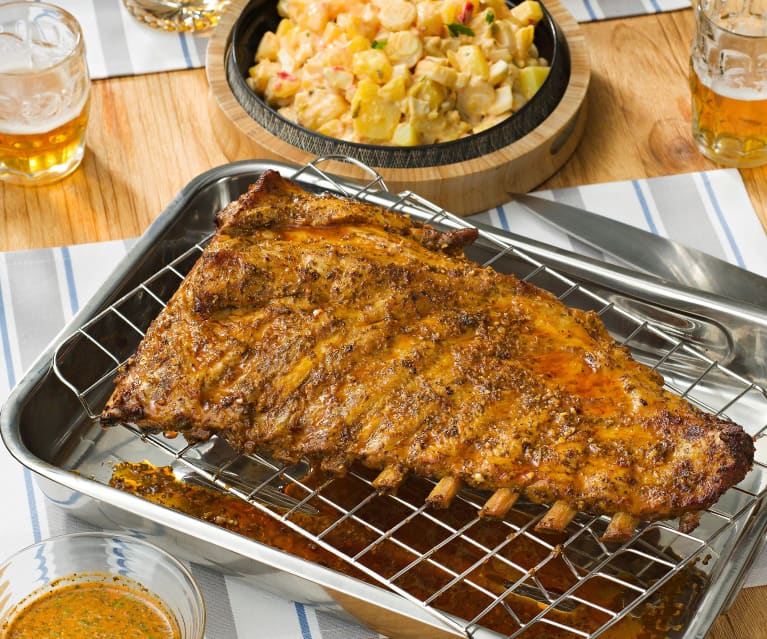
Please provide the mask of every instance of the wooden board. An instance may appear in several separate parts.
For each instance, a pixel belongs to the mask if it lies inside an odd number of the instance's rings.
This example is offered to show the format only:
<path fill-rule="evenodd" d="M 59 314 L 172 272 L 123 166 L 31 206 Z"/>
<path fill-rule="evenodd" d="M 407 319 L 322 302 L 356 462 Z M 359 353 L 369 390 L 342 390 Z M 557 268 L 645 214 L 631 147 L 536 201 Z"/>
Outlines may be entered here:
<path fill-rule="evenodd" d="M 456 214 L 467 215 L 490 209 L 510 200 L 509 193 L 529 191 L 553 175 L 572 154 L 582 135 L 586 119 L 586 97 L 590 76 L 590 66 L 584 38 L 579 26 L 568 12 L 555 0 L 546 0 L 545 5 L 562 30 L 568 43 L 571 66 L 570 78 L 562 98 L 551 114 L 534 130 L 520 139 L 485 155 L 470 160 L 419 168 L 395 168 L 373 167 L 383 177 L 391 192 L 412 191 Z M 234 0 L 211 38 L 208 48 L 206 70 L 210 88 L 209 99 L 210 116 L 217 141 L 227 158 L 232 161 L 243 159 L 273 159 L 303 165 L 315 159 L 313 155 L 278 137 L 257 123 L 245 110 L 234 96 L 226 78 L 226 57 L 233 25 L 249 0 Z M 331 162 L 323 165 L 323 169 L 348 177 L 359 178 L 365 176 L 356 166 L 341 162 Z"/>

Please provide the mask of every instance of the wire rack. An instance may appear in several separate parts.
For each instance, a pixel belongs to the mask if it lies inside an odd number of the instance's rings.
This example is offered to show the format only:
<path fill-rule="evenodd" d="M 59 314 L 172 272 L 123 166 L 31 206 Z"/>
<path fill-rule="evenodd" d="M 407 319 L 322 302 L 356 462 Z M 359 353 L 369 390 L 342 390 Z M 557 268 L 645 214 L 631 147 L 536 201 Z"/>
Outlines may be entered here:
<path fill-rule="evenodd" d="M 534 531 L 547 507 L 520 501 L 503 521 L 490 524 L 475 514 L 488 496 L 468 489 L 459 493 L 456 504 L 446 511 L 428 510 L 423 499 L 433 485 L 426 480 L 414 480 L 396 494 L 379 495 L 372 486 L 373 475 L 355 467 L 346 479 L 319 479 L 303 464 L 287 467 L 264 455 L 239 455 L 219 439 L 191 446 L 182 439 L 144 433 L 128 423 L 125 428 L 167 454 L 169 461 L 206 483 L 246 501 L 344 562 L 365 579 L 393 591 L 440 619 L 443 624 L 470 638 L 486 628 L 510 638 L 524 637 L 596 637 L 629 616 L 639 616 L 658 603 L 664 589 L 683 573 L 689 587 L 682 603 L 689 615 L 717 570 L 724 548 L 762 505 L 767 485 L 765 466 L 758 449 L 756 465 L 747 478 L 702 515 L 699 527 L 690 534 L 680 532 L 673 521 L 641 525 L 632 540 L 619 545 L 600 542 L 609 518 L 578 514 L 563 536 L 554 537 Z M 625 309 L 531 257 L 501 234 L 481 231 L 472 257 L 554 292 L 565 304 L 597 312 L 613 336 L 632 351 L 632 355 L 664 375 L 668 388 L 706 411 L 727 416 L 760 438 L 765 425 L 758 422 L 767 412 L 764 389 L 730 370 L 686 338 L 683 326 L 663 325 Z M 206 246 L 208 235 L 163 266 L 145 281 L 92 318 L 58 347 L 53 364 L 58 378 L 76 395 L 89 417 L 96 420 L 111 389 L 116 369 L 133 353 L 153 318 L 161 311 Z M 321 159 L 287 176 L 310 189 L 335 193 L 386 206 L 442 229 L 472 228 L 472 224 L 411 193 L 389 194 L 381 177 L 371 171 L 371 180 L 359 184 L 338 180 L 320 168 Z M 450 610 L 451 599 L 471 600 L 470 613 L 458 617 Z M 96 361 L 97 376 L 77 364 L 85 358 Z M 383 553 L 392 559 L 384 570 L 373 558 Z M 411 584 L 429 582 L 428 592 Z M 357 531 L 354 544 L 349 543 L 349 530 Z M 668 635 L 684 636 L 679 626 Z M 486 566 L 491 566 L 493 578 L 488 579 Z M 614 595 L 594 596 L 596 590 Z"/>

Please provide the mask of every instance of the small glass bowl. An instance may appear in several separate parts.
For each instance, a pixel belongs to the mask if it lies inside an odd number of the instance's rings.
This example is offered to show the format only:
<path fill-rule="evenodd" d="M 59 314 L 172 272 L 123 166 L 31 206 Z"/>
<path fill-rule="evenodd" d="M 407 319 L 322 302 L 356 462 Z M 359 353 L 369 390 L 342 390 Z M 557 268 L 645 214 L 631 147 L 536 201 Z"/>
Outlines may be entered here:
<path fill-rule="evenodd" d="M 121 581 L 127 586 L 143 586 L 175 619 L 182 639 L 203 639 L 205 626 L 205 607 L 199 587 L 191 574 L 183 564 L 161 549 L 140 539 L 122 534 L 86 532 L 70 534 L 51 538 L 25 548 L 0 563 L 0 620 L 12 622 L 15 615 L 38 598 L 61 587 L 84 581 Z M 0 637 L 5 634 L 0 624 Z"/>

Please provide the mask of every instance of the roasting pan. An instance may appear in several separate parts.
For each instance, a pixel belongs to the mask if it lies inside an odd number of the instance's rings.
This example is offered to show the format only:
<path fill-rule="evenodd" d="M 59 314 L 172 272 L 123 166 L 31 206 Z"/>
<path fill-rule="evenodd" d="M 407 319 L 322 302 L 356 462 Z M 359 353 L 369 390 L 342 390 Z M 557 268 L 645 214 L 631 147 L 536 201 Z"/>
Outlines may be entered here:
<path fill-rule="evenodd" d="M 370 493 L 357 504 L 339 503 L 322 487 L 305 486 L 300 472 L 254 455 L 243 461 L 259 470 L 239 483 L 240 461 L 222 460 L 210 448 L 188 447 L 181 437 L 143 436 L 126 427 L 102 429 L 95 419 L 108 395 L 116 366 L 133 352 L 146 327 L 178 285 L 212 234 L 214 213 L 241 194 L 264 170 L 273 169 L 311 189 L 347 195 L 386 206 L 445 229 L 471 226 L 471 221 L 451 215 L 412 193 L 389 194 L 381 177 L 358 164 L 363 179 L 338 178 L 322 168 L 345 159 L 332 157 L 299 167 L 277 162 L 243 161 L 213 169 L 192 180 L 166 208 L 99 290 L 30 369 L 11 394 L 0 415 L 0 433 L 11 454 L 33 471 L 45 497 L 70 513 L 99 527 L 129 529 L 186 559 L 238 575 L 275 594 L 362 620 L 379 632 L 396 637 L 547 637 L 555 630 L 576 637 L 596 637 L 629 617 L 638 618 L 658 604 L 657 595 L 674 580 L 688 580 L 667 636 L 680 639 L 703 637 L 740 587 L 748 567 L 761 548 L 766 527 L 767 453 L 761 439 L 767 413 L 767 365 L 759 355 L 767 343 L 767 315 L 757 309 L 665 283 L 480 224 L 479 242 L 468 250 L 469 257 L 553 291 L 567 304 L 597 311 L 614 337 L 630 348 L 635 357 L 659 370 L 670 389 L 710 412 L 726 414 L 757 438 L 756 464 L 745 480 L 702 515 L 700 527 L 688 535 L 677 531 L 674 521 L 641 525 L 631 542 L 609 546 L 599 541 L 608 519 L 579 514 L 561 538 L 553 539 L 532 530 L 546 508 L 521 501 L 502 525 L 503 539 L 489 546 L 473 537 L 476 515 L 456 523 L 403 496 L 376 497 L 366 474 L 354 471 L 352 478 Z M 207 482 L 244 499 L 357 569 L 365 580 L 346 575 L 108 486 L 114 463 L 144 460 L 156 465 L 179 464 Z M 298 516 L 320 503 L 338 513 L 338 522 L 353 521 L 375 536 L 370 545 L 352 556 L 334 547 L 329 535 L 302 530 Z M 502 561 L 516 576 L 498 594 L 474 582 L 473 566 L 456 569 L 442 551 L 455 543 L 469 545 L 480 563 Z M 415 596 L 400 584 L 402 575 L 427 565 L 445 577 L 438 592 Z M 440 609 L 440 595 L 459 585 L 478 601 L 480 612 L 467 620 Z M 411 560 L 393 575 L 369 570 L 365 554 L 390 543 Z M 440 541 L 432 548 L 417 547 L 400 537 L 400 531 L 416 520 L 440 530 Z M 622 590 L 620 606 L 597 604 L 583 596 L 583 588 L 597 578 Z M 370 502 L 386 509 L 389 502 L 402 513 L 402 520 L 384 530 L 364 518 Z M 518 565 L 504 555 L 506 545 L 521 538 L 537 550 L 535 565 Z M 555 560 L 566 568 L 570 586 L 555 593 L 539 578 Z M 603 621 L 586 630 L 565 613 L 579 607 L 593 608 Z M 275 485 L 298 485 L 298 500 L 275 505 Z M 538 613 L 522 618 L 508 602 L 517 597 L 535 600 Z M 487 497 L 465 490 L 458 498 L 472 512 Z M 503 629 L 489 630 L 483 623 L 492 610 L 504 617 Z"/>

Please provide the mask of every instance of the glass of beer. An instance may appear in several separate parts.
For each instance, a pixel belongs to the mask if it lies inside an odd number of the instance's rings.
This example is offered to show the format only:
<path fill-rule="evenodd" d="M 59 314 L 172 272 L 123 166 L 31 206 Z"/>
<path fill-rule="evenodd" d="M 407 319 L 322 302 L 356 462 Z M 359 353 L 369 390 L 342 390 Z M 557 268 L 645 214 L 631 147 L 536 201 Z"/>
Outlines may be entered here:
<path fill-rule="evenodd" d="M 229 4 L 230 0 L 123 0 L 123 4 L 134 17 L 150 26 L 169 31 L 197 31 L 213 27 L 217 24 L 225 7 Z"/>
<path fill-rule="evenodd" d="M 697 0 L 695 16 L 696 20 L 696 33 L 691 52 L 690 79 L 692 98 L 692 130 L 697 146 L 705 156 L 720 164 L 737 167 L 752 167 L 767 164 L 767 0 Z"/>
<path fill-rule="evenodd" d="M 84 154 L 86 125 L 88 117 L 90 80 L 85 55 L 85 49 L 80 25 L 72 15 L 58 7 L 40 2 L 0 2 L 0 180 L 21 184 L 46 184 L 60 179 L 74 171 L 80 163 Z"/>

